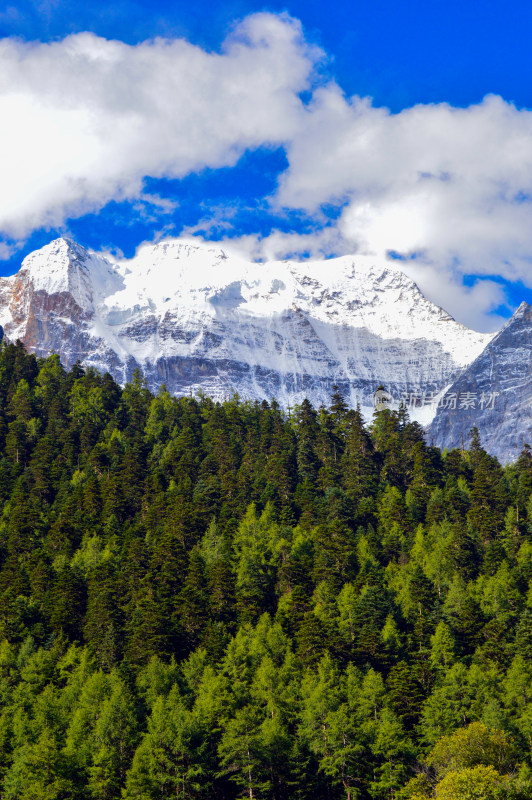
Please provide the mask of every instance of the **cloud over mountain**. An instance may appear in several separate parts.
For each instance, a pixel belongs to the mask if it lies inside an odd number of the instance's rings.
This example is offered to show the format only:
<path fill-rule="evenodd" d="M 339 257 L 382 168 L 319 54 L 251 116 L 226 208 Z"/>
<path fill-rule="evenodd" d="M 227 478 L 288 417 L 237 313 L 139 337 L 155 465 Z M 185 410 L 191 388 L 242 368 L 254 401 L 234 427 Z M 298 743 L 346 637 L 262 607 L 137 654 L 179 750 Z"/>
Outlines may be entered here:
<path fill-rule="evenodd" d="M 288 165 L 268 203 L 277 213 L 294 208 L 314 224 L 314 234 L 274 232 L 265 239 L 252 236 L 242 244 L 257 255 L 280 256 L 299 252 L 397 254 L 428 295 L 437 299 L 470 324 L 483 324 L 484 314 L 505 300 L 499 278 L 532 285 L 531 255 L 532 251 L 532 113 L 493 95 L 465 109 L 442 104 L 417 105 L 395 113 L 373 105 L 370 99 L 346 96 L 336 82 L 315 70 L 324 54 L 305 40 L 300 23 L 286 15 L 262 13 L 249 16 L 235 27 L 218 52 L 209 52 L 182 39 L 155 39 L 134 46 L 84 33 L 49 43 L 25 43 L 11 38 L 0 41 L 0 175 L 0 232 L 8 239 L 24 238 L 35 228 L 60 226 L 65 220 L 98 210 L 113 199 L 159 203 L 160 214 L 173 209 L 171 201 L 144 192 L 145 178 L 179 179 L 204 169 L 234 166 L 244 151 L 264 147 L 284 147 Z M 471 287 L 463 286 L 463 275 L 491 277 Z M 323 208 L 337 208 L 336 216 L 323 217 Z"/>
<path fill-rule="evenodd" d="M 465 108 L 454 108 L 446 104 L 418 105 L 393 115 L 386 109 L 373 107 L 367 99 L 344 97 L 338 87 L 333 84 L 318 89 L 305 113 L 306 123 L 288 147 L 289 168 L 283 176 L 277 201 L 313 211 L 326 202 L 346 202 L 337 227 L 344 237 L 366 251 L 424 255 L 428 260 L 439 263 L 459 260 L 463 271 L 490 274 L 504 273 L 511 280 L 527 278 L 531 269 L 532 233 L 530 222 L 532 191 L 532 112 L 518 109 L 498 97 L 488 96 L 479 104 Z"/>

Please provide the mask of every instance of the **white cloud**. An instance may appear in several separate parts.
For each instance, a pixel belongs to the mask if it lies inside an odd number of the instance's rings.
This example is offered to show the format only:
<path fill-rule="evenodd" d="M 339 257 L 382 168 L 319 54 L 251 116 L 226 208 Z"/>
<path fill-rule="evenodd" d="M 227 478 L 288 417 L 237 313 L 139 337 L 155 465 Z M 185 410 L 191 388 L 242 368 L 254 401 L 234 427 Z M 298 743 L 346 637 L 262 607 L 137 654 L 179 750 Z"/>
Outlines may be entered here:
<path fill-rule="evenodd" d="M 532 285 L 532 114 L 492 95 L 469 108 L 454 108 L 446 104 L 418 105 L 393 114 L 363 98 L 347 98 L 333 81 L 324 85 L 312 76 L 323 54 L 305 42 L 299 23 L 285 15 L 261 13 L 250 16 L 237 26 L 219 53 L 209 53 L 183 40 L 156 40 L 133 46 L 84 33 L 48 44 L 28 44 L 12 39 L 0 41 L 0 232 L 15 240 L 44 225 L 59 226 L 69 218 L 102 208 L 109 200 L 132 200 L 134 213 L 155 218 L 172 210 L 171 202 L 145 194 L 142 181 L 147 177 L 179 178 L 204 167 L 232 166 L 246 149 L 269 145 L 285 147 L 289 164 L 271 201 L 274 209 L 299 209 L 310 218 L 314 234 L 273 232 L 269 237 L 249 236 L 232 243 L 255 257 L 279 257 L 301 253 L 315 256 L 351 252 L 416 254 L 416 260 L 405 266 L 427 294 L 467 324 L 482 328 L 493 327 L 492 310 L 505 301 L 503 289 L 495 276 Z M 326 203 L 343 207 L 337 221 L 332 223 L 320 211 Z M 232 225 L 230 213 L 212 220 L 218 231 Z M 484 276 L 472 288 L 462 285 L 465 274 Z M 304 106 L 299 94 L 310 88 L 311 102 Z M 197 231 L 208 231 L 208 222 L 197 225 Z"/>
<path fill-rule="evenodd" d="M 12 257 L 17 251 L 20 247 L 22 243 L 9 243 L 0 241 L 0 260 L 6 260 Z"/>
<path fill-rule="evenodd" d="M 332 253 L 339 255 L 349 254 L 352 250 L 346 243 L 342 243 L 338 230 L 332 226 L 310 233 L 289 233 L 277 230 L 272 231 L 268 236 L 247 235 L 236 238 L 226 237 L 222 239 L 224 245 L 252 260 L 277 260 L 285 258 L 307 258 L 320 259 L 328 257 Z"/>
<path fill-rule="evenodd" d="M 143 177 L 180 177 L 204 167 L 232 166 L 244 149 L 289 141 L 302 115 L 299 93 L 309 86 L 310 73 L 321 53 L 305 44 L 299 23 L 285 16 L 257 14 L 245 19 L 227 40 L 221 53 L 208 53 L 183 40 L 156 40 L 132 46 L 86 33 L 73 35 L 59 42 L 30 44 L 8 38 L 0 42 L 0 175 L 0 230 L 10 236 L 21 236 L 42 225 L 59 225 L 67 216 L 76 216 L 101 207 L 108 201 L 141 196 Z"/>
<path fill-rule="evenodd" d="M 414 280 L 427 298 L 449 312 L 458 320 L 472 329 L 487 332 L 498 330 L 506 320 L 495 311 L 501 306 L 508 305 L 504 286 L 495 280 L 489 279 L 475 280 L 471 286 L 463 285 L 462 274 L 430 265 L 412 262 L 402 268 Z"/>
<path fill-rule="evenodd" d="M 313 212 L 325 203 L 345 203 L 338 225 L 342 238 L 361 251 L 382 254 L 392 250 L 404 255 L 423 254 L 427 262 L 469 273 L 504 276 L 510 280 L 522 280 L 532 285 L 532 112 L 517 109 L 496 96 L 487 96 L 482 103 L 461 110 L 445 104 L 418 106 L 393 114 L 360 98 L 346 99 L 335 84 L 317 90 L 310 108 L 304 112 L 305 123 L 288 146 L 289 168 L 282 177 L 277 198 L 280 204 Z"/>

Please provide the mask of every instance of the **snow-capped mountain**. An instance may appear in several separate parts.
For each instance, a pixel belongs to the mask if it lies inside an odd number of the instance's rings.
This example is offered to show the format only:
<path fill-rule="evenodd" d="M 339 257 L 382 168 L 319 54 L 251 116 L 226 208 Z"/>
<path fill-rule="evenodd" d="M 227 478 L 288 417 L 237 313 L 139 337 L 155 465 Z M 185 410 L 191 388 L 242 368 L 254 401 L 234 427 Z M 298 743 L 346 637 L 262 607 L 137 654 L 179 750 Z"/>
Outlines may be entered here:
<path fill-rule="evenodd" d="M 276 399 L 286 407 L 307 397 L 316 405 L 328 401 L 333 383 L 337 383 L 349 401 L 370 408 L 374 391 L 381 382 L 395 396 L 439 392 L 479 355 L 493 335 L 470 331 L 424 297 L 415 284 L 400 269 L 367 257 L 351 256 L 322 261 L 252 263 L 217 246 L 183 238 L 141 248 L 133 259 L 115 264 L 67 239 L 58 239 L 28 256 L 15 276 L 0 279 L 0 322 L 9 340 L 21 339 L 30 350 L 42 355 L 57 351 L 66 367 L 79 361 L 110 372 L 123 383 L 139 365 L 153 389 L 164 382 L 173 394 L 202 391 L 219 399 L 237 392 L 245 399 Z"/>
<path fill-rule="evenodd" d="M 524 301 L 511 318 L 473 362 L 448 389 L 429 430 L 429 434 L 437 445 L 443 447 L 460 447 L 463 441 L 467 447 L 469 432 L 474 425 L 479 428 L 484 447 L 504 463 L 516 459 L 525 442 L 532 443 L 532 307 Z"/>

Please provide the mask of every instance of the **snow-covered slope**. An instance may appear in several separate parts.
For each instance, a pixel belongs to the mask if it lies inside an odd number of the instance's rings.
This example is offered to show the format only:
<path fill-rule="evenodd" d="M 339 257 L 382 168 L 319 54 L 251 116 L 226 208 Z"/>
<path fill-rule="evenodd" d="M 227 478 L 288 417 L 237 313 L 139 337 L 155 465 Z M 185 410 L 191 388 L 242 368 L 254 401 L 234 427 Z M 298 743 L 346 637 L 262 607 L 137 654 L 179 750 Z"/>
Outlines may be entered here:
<path fill-rule="evenodd" d="M 474 425 L 479 428 L 483 444 L 489 452 L 498 457 L 503 463 L 514 460 L 519 454 L 525 442 L 532 443 L 532 307 L 524 301 L 511 318 L 474 361 L 449 388 L 442 406 L 437 412 L 429 432 L 435 443 L 442 447 L 460 447 L 463 440 L 467 446 L 469 432 Z"/>
<path fill-rule="evenodd" d="M 377 384 L 384 383 L 393 394 L 437 392 L 447 386 L 483 349 L 493 336 L 471 331 L 453 320 L 447 313 L 427 300 L 409 278 L 388 263 L 356 255 L 323 261 L 254 263 L 193 239 L 179 239 L 141 248 L 135 258 L 117 264 L 91 253 L 70 240 L 58 239 L 27 257 L 16 276 L 0 279 L 0 323 L 10 341 L 19 338 L 36 353 L 58 352 L 66 366 L 79 361 L 110 372 L 122 382 L 140 365 L 153 389 L 163 381 L 175 394 L 201 390 L 220 399 L 236 391 L 247 399 L 277 399 L 286 406 L 308 397 L 316 404 L 328 401 L 332 385 L 337 382 L 351 402 L 369 406 Z"/>

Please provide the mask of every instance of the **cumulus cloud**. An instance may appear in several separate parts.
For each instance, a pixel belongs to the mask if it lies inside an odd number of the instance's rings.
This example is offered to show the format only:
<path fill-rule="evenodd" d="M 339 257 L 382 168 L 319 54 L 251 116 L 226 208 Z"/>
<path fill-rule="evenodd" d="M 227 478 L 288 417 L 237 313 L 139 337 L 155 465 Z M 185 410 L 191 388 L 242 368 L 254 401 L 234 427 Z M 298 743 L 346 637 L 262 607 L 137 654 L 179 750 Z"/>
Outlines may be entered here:
<path fill-rule="evenodd" d="M 203 169 L 234 165 L 245 150 L 266 146 L 285 147 L 288 165 L 270 202 L 275 215 L 297 208 L 309 233 L 273 231 L 268 237 L 248 236 L 233 244 L 257 258 L 340 254 L 352 252 L 401 255 L 403 267 L 413 275 L 424 292 L 466 323 L 486 329 L 499 320 L 491 312 L 504 302 L 504 291 L 496 276 L 532 286 L 532 113 L 493 95 L 467 108 L 455 108 L 445 103 L 413 106 L 398 113 L 374 106 L 369 98 L 346 97 L 337 83 L 316 78 L 316 67 L 324 55 L 305 41 L 299 22 L 287 16 L 262 13 L 245 18 L 227 39 L 220 52 L 208 52 L 183 40 L 154 40 L 133 46 L 84 33 L 46 44 L 7 39 L 0 42 L 0 232 L 14 240 L 41 226 L 60 226 L 66 220 L 103 207 L 110 200 L 131 200 L 133 214 L 158 216 L 172 211 L 172 202 L 144 193 L 144 178 L 180 178 Z M 332 223 L 322 210 L 337 206 L 338 216 Z M 463 285 L 464 274 L 483 277 L 471 286 Z M 204 221 L 195 227 L 200 232 L 208 229 Z M 214 221 L 223 230 L 223 214 Z"/>
<path fill-rule="evenodd" d="M 336 227 L 330 226 L 308 233 L 289 233 L 284 231 L 274 230 L 267 236 L 262 236 L 255 234 L 248 234 L 236 238 L 228 236 L 218 237 L 228 248 L 252 260 L 262 261 L 277 260 L 287 258 L 303 259 L 307 258 L 320 259 L 329 257 L 331 253 L 338 255 L 345 255 L 352 252 L 352 247 L 347 243 L 342 241 L 341 236 Z M 200 234 L 205 231 L 205 227 L 200 227 Z"/>
<path fill-rule="evenodd" d="M 305 123 L 288 146 L 289 168 L 281 179 L 277 203 L 314 212 L 326 203 L 345 204 L 337 226 L 342 237 L 360 251 L 382 254 L 391 251 L 406 256 L 423 257 L 428 264 L 457 265 L 463 273 L 502 275 L 508 279 L 532 282 L 532 112 L 518 109 L 496 96 L 487 96 L 482 103 L 463 109 L 444 104 L 415 106 L 393 115 L 387 109 L 373 107 L 367 99 L 345 98 L 335 84 L 317 89 L 310 107 L 304 111 Z"/>
<path fill-rule="evenodd" d="M 506 320 L 496 311 L 499 307 L 508 305 L 504 286 L 498 281 L 490 279 L 475 280 L 472 285 L 464 285 L 462 276 L 459 271 L 448 270 L 417 262 L 409 262 L 403 269 L 416 283 L 427 298 L 452 314 L 456 319 L 474 330 L 489 332 L 498 330 Z"/>
<path fill-rule="evenodd" d="M 72 35 L 59 42 L 30 44 L 11 39 L 0 41 L 0 170 L 2 185 L 0 192 L 0 230 L 11 236 L 22 236 L 38 226 L 59 224 L 66 218 L 100 208 L 111 199 L 122 200 L 141 196 L 144 176 L 178 178 L 203 168 L 233 165 L 245 149 L 289 141 L 300 121 L 302 104 L 298 94 L 306 89 L 319 52 L 305 43 L 299 23 L 287 17 L 256 13 L 237 26 L 220 53 L 209 53 L 183 40 L 155 40 L 132 46 L 116 41 L 109 41 L 88 33 Z"/>
<path fill-rule="evenodd" d="M 21 243 L 11 243 L 0 241 L 0 260 L 6 260 L 12 257 L 17 251 L 21 245 Z"/>

